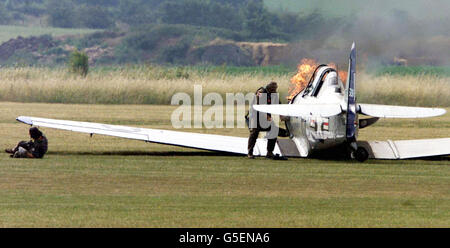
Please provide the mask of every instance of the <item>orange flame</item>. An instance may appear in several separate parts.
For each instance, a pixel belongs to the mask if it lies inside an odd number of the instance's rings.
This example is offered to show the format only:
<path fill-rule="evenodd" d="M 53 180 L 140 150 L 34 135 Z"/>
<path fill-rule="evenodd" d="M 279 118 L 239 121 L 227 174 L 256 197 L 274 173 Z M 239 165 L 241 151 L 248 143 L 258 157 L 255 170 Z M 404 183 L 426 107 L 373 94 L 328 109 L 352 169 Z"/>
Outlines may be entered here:
<path fill-rule="evenodd" d="M 347 76 L 348 76 L 348 72 L 346 71 L 338 71 L 339 76 L 344 85 L 346 84 Z"/>
<path fill-rule="evenodd" d="M 309 80 L 312 76 L 312 75 L 319 64 L 315 60 L 306 58 L 301 60 L 301 62 L 298 66 L 298 73 L 291 78 L 291 84 L 289 88 L 289 95 L 286 99 L 291 100 L 306 87 L 309 82 Z M 339 77 L 344 84 L 346 80 L 347 76 L 347 71 L 338 71 Z M 330 62 L 329 66 L 337 70 L 336 64 Z"/>
<path fill-rule="evenodd" d="M 297 68 L 298 70 L 297 74 L 292 77 L 291 80 L 291 84 L 289 88 L 289 95 L 287 98 L 288 100 L 292 100 L 292 98 L 304 89 L 307 85 L 311 76 L 318 65 L 315 60 L 311 59 L 306 59 L 306 58 L 301 60 L 301 64 L 299 64 Z"/>

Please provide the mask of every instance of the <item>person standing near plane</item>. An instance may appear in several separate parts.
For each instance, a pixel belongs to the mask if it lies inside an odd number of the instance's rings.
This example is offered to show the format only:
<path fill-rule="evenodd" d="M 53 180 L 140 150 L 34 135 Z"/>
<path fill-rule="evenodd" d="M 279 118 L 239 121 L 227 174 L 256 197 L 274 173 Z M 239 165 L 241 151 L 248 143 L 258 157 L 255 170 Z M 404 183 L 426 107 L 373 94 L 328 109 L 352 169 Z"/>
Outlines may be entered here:
<path fill-rule="evenodd" d="M 273 104 L 274 102 L 281 103 L 278 97 L 277 90 L 278 86 L 276 82 L 271 82 L 265 86 L 260 88 L 255 92 L 255 96 L 250 106 L 250 110 L 246 117 L 247 124 L 249 128 L 250 133 L 248 141 L 248 158 L 254 159 L 253 151 L 257 141 L 260 131 L 275 132 L 268 136 L 267 149 L 267 153 L 266 158 L 272 159 L 276 158 L 273 153 L 277 139 L 277 136 L 287 137 L 288 135 L 286 130 L 280 128 L 273 123 L 272 116 L 269 114 L 261 113 L 254 110 L 252 106 L 256 104 Z"/>
<path fill-rule="evenodd" d="M 29 129 L 29 134 L 32 140 L 28 142 L 24 141 L 19 142 L 17 146 L 13 149 L 6 149 L 5 152 L 12 154 L 11 157 L 16 158 L 43 158 L 48 149 L 48 140 L 37 127 L 33 127 Z"/>

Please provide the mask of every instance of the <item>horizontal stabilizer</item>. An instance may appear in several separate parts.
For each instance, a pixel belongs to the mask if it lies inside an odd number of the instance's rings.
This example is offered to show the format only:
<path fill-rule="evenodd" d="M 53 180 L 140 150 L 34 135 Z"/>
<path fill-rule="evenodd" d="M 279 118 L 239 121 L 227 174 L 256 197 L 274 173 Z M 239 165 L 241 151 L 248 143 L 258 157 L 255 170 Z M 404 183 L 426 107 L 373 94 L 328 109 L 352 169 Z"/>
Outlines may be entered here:
<path fill-rule="evenodd" d="M 254 109 L 261 112 L 279 115 L 285 116 L 298 117 L 307 117 L 311 116 L 324 117 L 329 117 L 337 115 L 341 113 L 342 111 L 340 104 L 310 103 L 312 104 L 285 104 L 263 105 L 253 105 Z"/>
<path fill-rule="evenodd" d="M 446 109 L 436 108 L 410 107 L 398 106 L 387 105 L 367 104 L 359 104 L 360 112 L 362 114 L 375 117 L 384 118 L 424 118 L 440 116 L 446 113 Z"/>
<path fill-rule="evenodd" d="M 441 156 L 450 155 L 450 138 L 442 138 L 440 139 L 430 139 L 412 140 L 390 141 L 392 140 L 384 141 L 359 141 L 358 146 L 364 147 L 369 153 L 369 158 L 380 159 L 403 159 L 424 157 Z"/>

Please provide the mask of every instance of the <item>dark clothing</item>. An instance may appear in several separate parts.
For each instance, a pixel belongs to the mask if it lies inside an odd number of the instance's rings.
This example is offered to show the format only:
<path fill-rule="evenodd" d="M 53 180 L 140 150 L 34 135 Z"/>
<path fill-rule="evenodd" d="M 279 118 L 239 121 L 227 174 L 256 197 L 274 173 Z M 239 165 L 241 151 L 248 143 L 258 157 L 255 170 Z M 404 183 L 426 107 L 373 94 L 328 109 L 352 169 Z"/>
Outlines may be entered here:
<path fill-rule="evenodd" d="M 268 121 L 272 116 L 268 113 L 267 115 L 263 115 L 256 111 L 256 118 L 252 120 L 257 122 L 257 125 L 252 124 L 250 118 L 253 118 L 248 113 L 246 117 L 246 122 L 249 127 L 250 134 L 248 141 L 248 154 L 253 156 L 253 150 L 260 132 L 263 131 L 270 131 L 272 127 L 262 128 L 260 125 L 260 117 L 266 117 Z M 265 93 L 267 97 L 267 104 L 272 104 L 271 94 L 264 88 L 259 88 L 255 93 L 255 101 L 254 99 L 255 104 L 260 104 L 260 96 Z M 272 154 L 274 150 L 276 143 L 277 139 L 276 137 L 272 139 L 268 139 L 267 146 L 267 153 Z M 286 137 L 287 130 L 279 128 L 278 136 Z M 250 127 L 251 125 L 256 128 Z M 281 104 L 279 100 L 277 101 Z M 252 111 L 252 109 L 249 110 Z"/>
<path fill-rule="evenodd" d="M 28 141 L 23 141 L 19 142 L 17 146 L 16 147 L 13 151 L 16 152 L 19 148 L 20 147 L 24 148 L 25 150 L 30 151 L 32 147 L 33 141 L 29 140 L 31 141 L 26 142 Z"/>
<path fill-rule="evenodd" d="M 264 87 L 260 87 L 255 93 L 255 97 L 252 103 L 257 105 L 262 104 L 268 104 L 268 105 L 272 104 L 272 96 Z M 266 113 L 262 114 L 260 112 L 256 111 L 253 113 L 256 114 L 256 118 L 252 120 L 256 122 L 256 126 L 254 126 L 254 123 L 250 123 L 250 122 L 249 118 L 253 118 L 249 112 L 253 110 L 251 106 L 250 107 L 250 111 L 247 113 L 246 118 L 247 124 L 250 129 L 250 124 L 253 124 L 252 128 L 257 128 L 261 130 L 259 131 L 266 131 L 270 130 L 270 127 L 264 127 L 266 128 L 261 127 L 261 123 L 260 118 L 262 117 L 266 117 L 268 121 L 270 119 L 268 118 L 272 118 L 270 113 Z M 261 98 L 264 93 L 265 98 Z M 282 103 L 278 100 L 280 105 Z"/>
<path fill-rule="evenodd" d="M 271 104 L 272 102 L 271 95 L 264 87 L 260 87 L 255 93 L 255 96 L 253 100 L 250 105 L 250 109 L 248 113 L 247 113 L 245 117 L 247 126 L 251 129 L 254 128 L 260 129 L 258 130 L 262 131 L 266 131 L 270 130 L 270 123 L 268 123 L 264 121 L 264 116 L 268 122 L 271 117 L 271 113 L 261 113 L 258 111 L 253 110 L 252 106 L 253 104 L 257 105 L 262 104 Z M 263 127 L 261 127 L 261 123 L 265 123 L 269 126 Z M 264 98 L 260 99 L 263 95 L 264 93 Z"/>
<path fill-rule="evenodd" d="M 36 140 L 32 143 L 30 152 L 31 152 L 34 158 L 43 158 L 48 149 L 48 141 L 46 137 L 44 136 L 40 136 L 42 137 Z"/>
<path fill-rule="evenodd" d="M 48 149 L 48 141 L 46 137 L 42 135 L 42 138 L 40 138 L 34 141 L 23 141 L 19 142 L 17 146 L 13 149 L 13 153 L 16 153 L 19 149 L 20 146 L 33 155 L 34 158 L 43 158 Z"/>
<path fill-rule="evenodd" d="M 253 150 L 260 132 L 264 130 L 262 130 L 257 128 L 254 128 L 250 129 L 250 134 L 248 142 L 248 153 L 249 155 L 253 155 Z M 268 139 L 267 148 L 268 153 L 273 153 L 277 139 L 277 138 L 273 139 Z"/>
<path fill-rule="evenodd" d="M 266 129 L 251 128 L 250 130 L 249 128 L 250 134 L 248 142 L 248 153 L 249 155 L 253 155 L 253 150 L 260 132 L 263 131 L 270 131 L 270 127 L 268 130 Z M 277 141 L 277 137 L 273 139 L 268 139 L 267 148 L 268 153 L 272 153 L 274 151 L 275 145 Z M 289 136 L 289 132 L 285 129 L 281 128 L 279 128 L 278 136 L 281 137 L 287 137 Z"/>

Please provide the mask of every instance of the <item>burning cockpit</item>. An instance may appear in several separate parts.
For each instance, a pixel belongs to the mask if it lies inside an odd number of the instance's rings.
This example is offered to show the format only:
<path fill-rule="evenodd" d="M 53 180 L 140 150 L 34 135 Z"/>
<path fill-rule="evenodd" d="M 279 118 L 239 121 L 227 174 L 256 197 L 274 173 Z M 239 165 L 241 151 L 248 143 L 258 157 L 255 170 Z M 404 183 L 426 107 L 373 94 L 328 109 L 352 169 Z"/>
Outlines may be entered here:
<path fill-rule="evenodd" d="M 289 94 L 288 101 L 293 102 L 296 97 L 300 96 L 304 98 L 315 97 L 315 98 L 327 95 L 338 94 L 343 94 L 344 90 L 343 80 L 345 80 L 346 74 L 345 72 L 338 72 L 335 65 L 324 65 L 326 64 L 319 65 L 313 60 L 307 59 L 303 59 L 301 64 L 298 67 L 298 72 L 291 80 L 291 86 L 289 90 Z M 308 77 L 310 81 L 306 81 Z"/>

